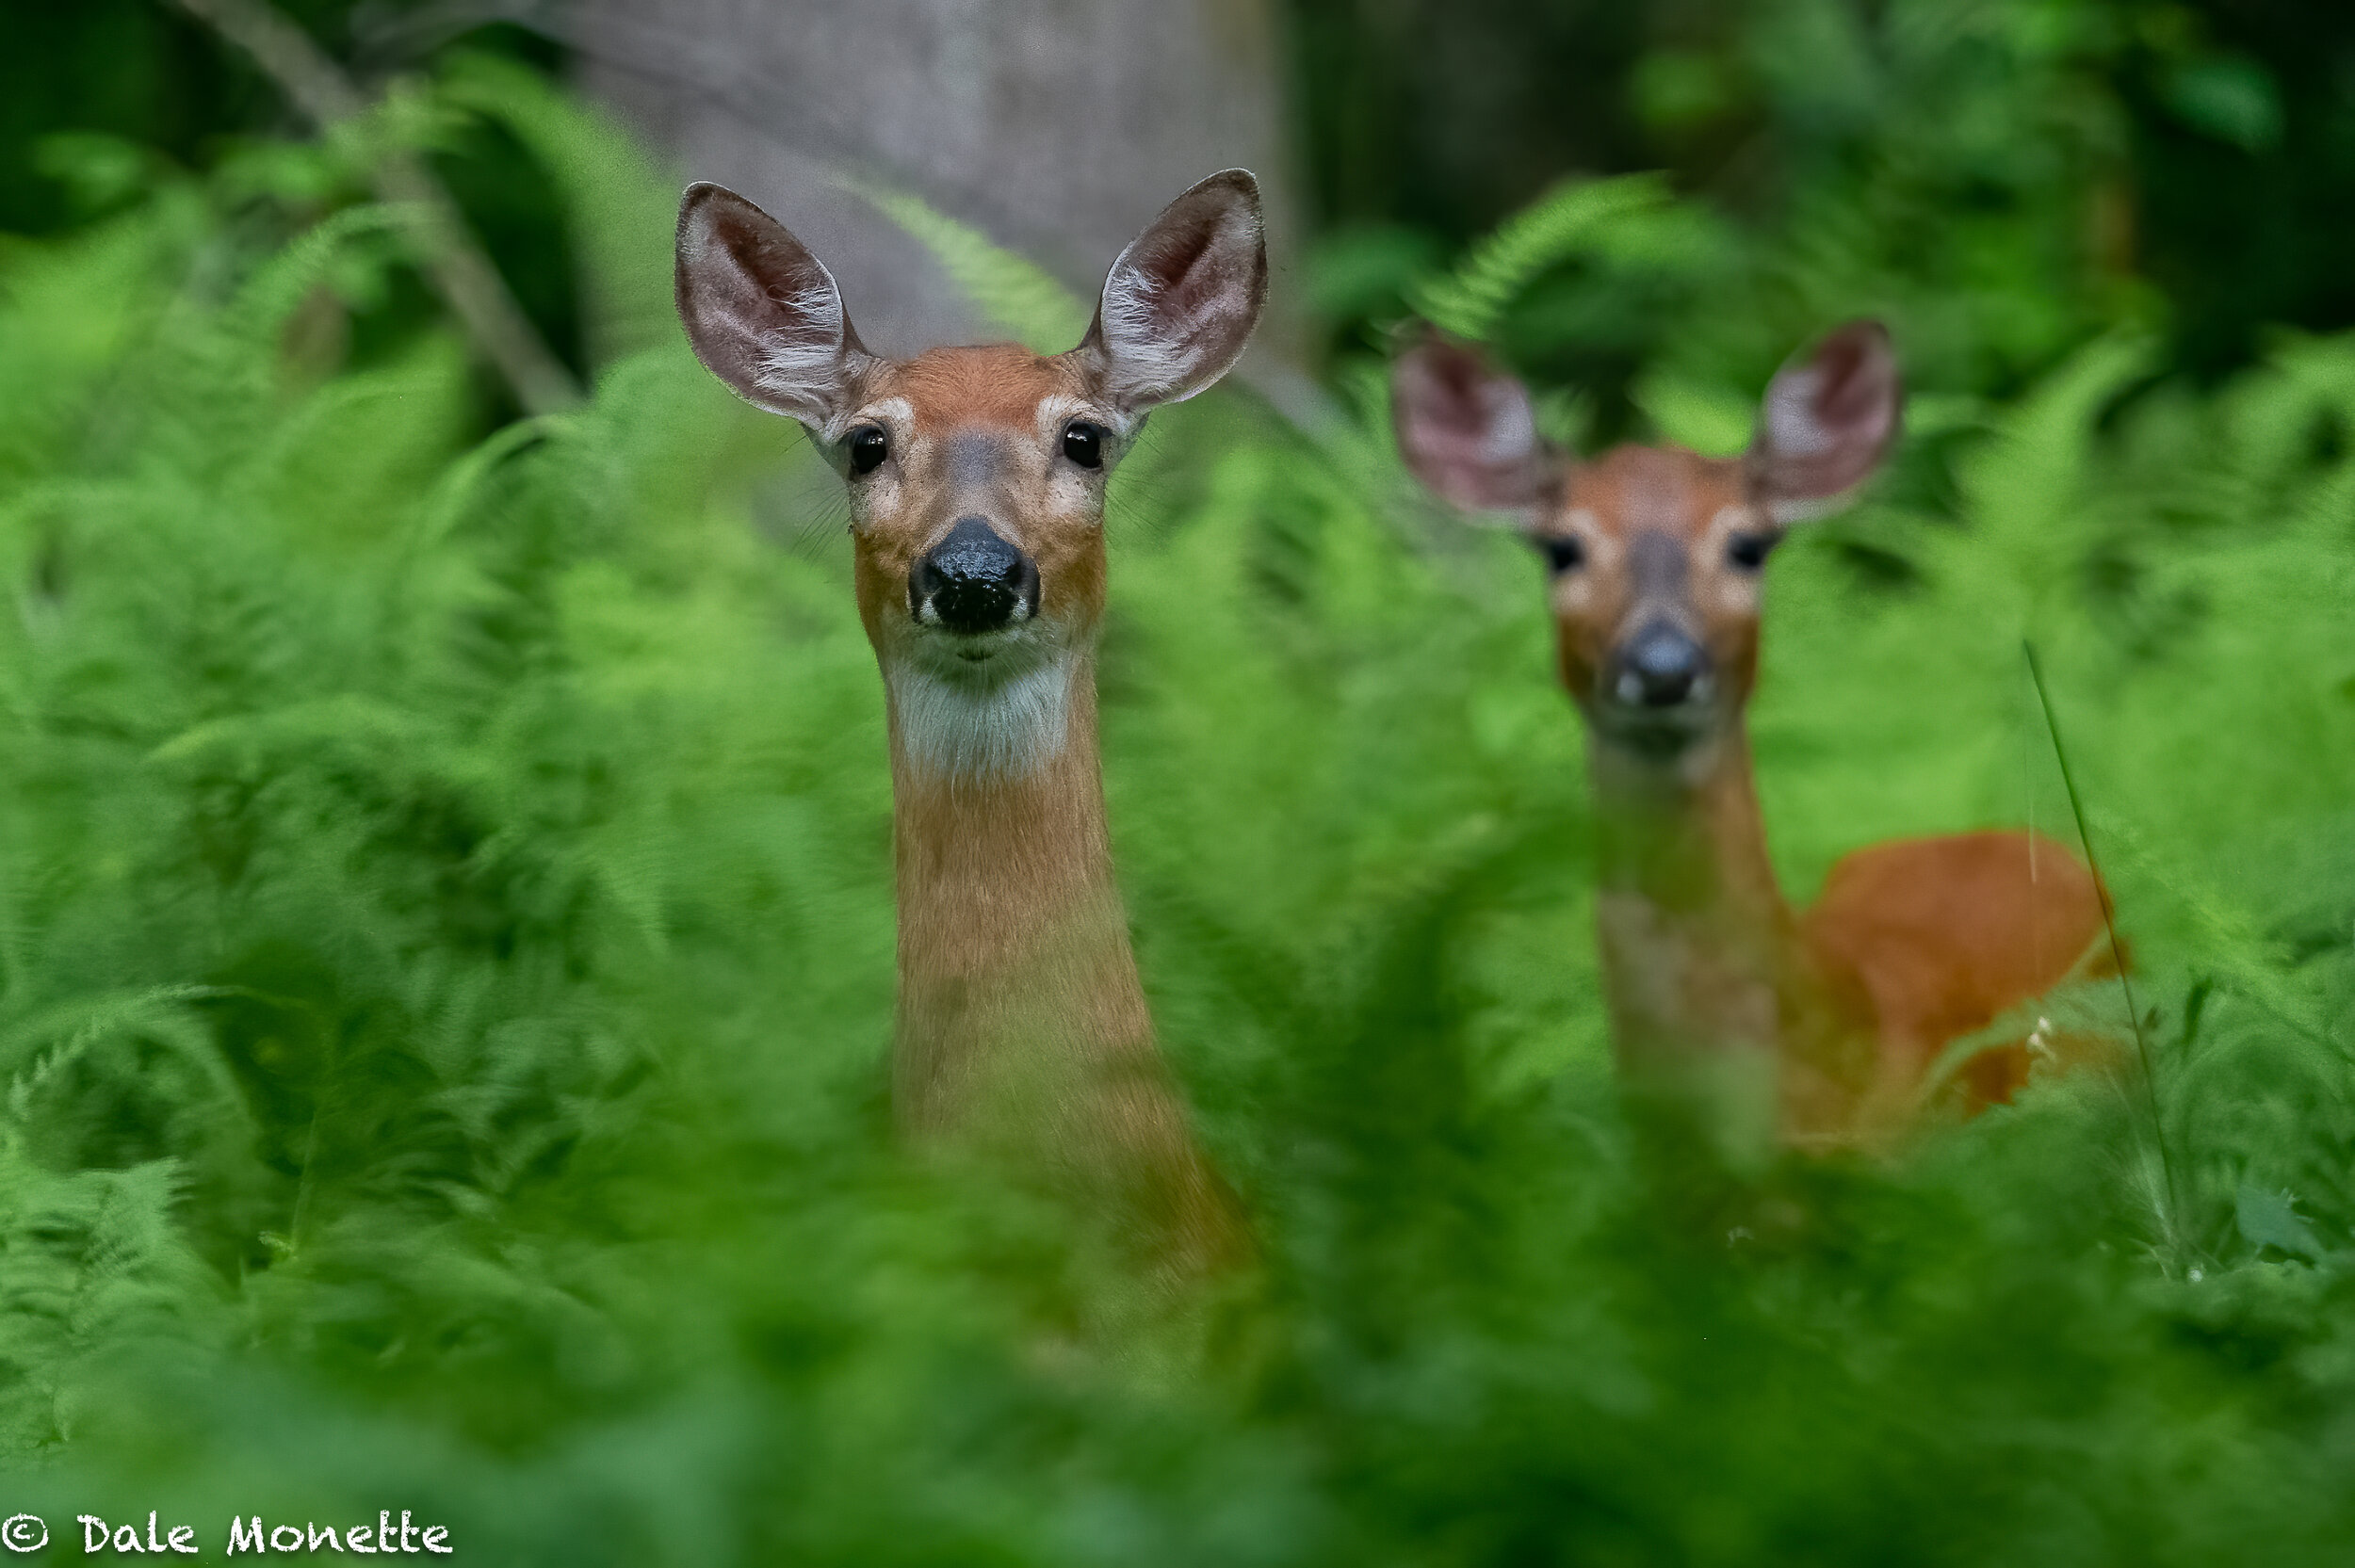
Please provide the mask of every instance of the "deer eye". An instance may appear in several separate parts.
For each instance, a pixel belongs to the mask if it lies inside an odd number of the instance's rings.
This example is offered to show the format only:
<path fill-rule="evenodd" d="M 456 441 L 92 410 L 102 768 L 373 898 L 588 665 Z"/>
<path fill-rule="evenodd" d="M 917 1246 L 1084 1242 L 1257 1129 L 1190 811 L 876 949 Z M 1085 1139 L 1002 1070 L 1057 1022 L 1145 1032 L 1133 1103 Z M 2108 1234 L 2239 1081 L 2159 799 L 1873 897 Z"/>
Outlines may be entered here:
<path fill-rule="evenodd" d="M 1781 538 L 1779 533 L 1760 532 L 1756 533 L 1735 533 L 1729 538 L 1727 545 L 1727 559 L 1731 566 L 1744 572 L 1756 572 L 1762 569 L 1771 552 Z"/>
<path fill-rule="evenodd" d="M 1095 470 L 1101 466 L 1104 431 L 1101 427 L 1085 421 L 1075 421 L 1064 429 L 1063 440 L 1063 451 L 1066 458 L 1084 469 Z"/>
<path fill-rule="evenodd" d="M 1585 562 L 1585 551 L 1580 540 L 1570 537 L 1539 537 L 1532 542 L 1547 561 L 1550 572 L 1558 574 L 1577 569 Z"/>
<path fill-rule="evenodd" d="M 888 435 L 881 427 L 869 425 L 853 430 L 848 438 L 848 448 L 851 466 L 853 473 L 862 476 L 869 474 L 883 463 L 889 452 Z"/>

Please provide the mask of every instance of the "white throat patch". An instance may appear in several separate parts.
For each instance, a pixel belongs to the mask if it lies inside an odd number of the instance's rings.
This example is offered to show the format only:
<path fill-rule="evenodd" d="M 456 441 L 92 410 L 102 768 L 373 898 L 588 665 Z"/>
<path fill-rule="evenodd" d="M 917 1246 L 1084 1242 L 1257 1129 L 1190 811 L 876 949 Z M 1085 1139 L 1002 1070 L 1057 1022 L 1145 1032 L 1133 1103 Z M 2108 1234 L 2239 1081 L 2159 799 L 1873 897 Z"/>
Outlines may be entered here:
<path fill-rule="evenodd" d="M 1030 776 L 1061 752 L 1066 744 L 1075 654 L 1060 650 L 1015 673 L 934 671 L 912 659 L 886 675 L 899 741 L 905 761 L 930 773 L 952 779 L 1015 779 Z"/>

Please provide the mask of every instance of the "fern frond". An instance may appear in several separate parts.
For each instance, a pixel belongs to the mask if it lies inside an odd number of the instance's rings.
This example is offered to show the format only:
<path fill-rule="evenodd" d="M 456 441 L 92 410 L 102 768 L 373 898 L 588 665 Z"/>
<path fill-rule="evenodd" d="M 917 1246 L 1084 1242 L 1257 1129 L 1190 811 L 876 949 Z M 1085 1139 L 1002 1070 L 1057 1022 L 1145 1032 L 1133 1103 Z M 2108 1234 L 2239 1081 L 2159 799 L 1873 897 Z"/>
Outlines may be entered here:
<path fill-rule="evenodd" d="M 1509 218 L 1475 245 L 1449 274 L 1424 281 L 1409 291 L 1409 300 L 1427 320 L 1454 336 L 1477 342 L 1491 337 L 1506 310 L 1533 282 L 1554 266 L 1601 250 L 1631 218 L 1666 209 L 1673 200 L 1665 174 L 1643 173 L 1601 179 L 1567 181 Z"/>
<path fill-rule="evenodd" d="M 258 338 L 277 331 L 311 289 L 326 279 L 346 248 L 371 237 L 413 232 L 422 218 L 418 213 L 387 203 L 366 203 L 342 208 L 319 221 L 259 267 L 239 290 L 236 307 L 223 323 L 232 333 Z"/>
<path fill-rule="evenodd" d="M 1038 352 L 1058 352 L 1076 344 L 1087 328 L 1091 310 L 1071 291 L 1038 265 L 998 244 L 976 228 L 946 215 L 912 193 L 864 190 L 860 193 L 926 249 L 986 320 Z"/>

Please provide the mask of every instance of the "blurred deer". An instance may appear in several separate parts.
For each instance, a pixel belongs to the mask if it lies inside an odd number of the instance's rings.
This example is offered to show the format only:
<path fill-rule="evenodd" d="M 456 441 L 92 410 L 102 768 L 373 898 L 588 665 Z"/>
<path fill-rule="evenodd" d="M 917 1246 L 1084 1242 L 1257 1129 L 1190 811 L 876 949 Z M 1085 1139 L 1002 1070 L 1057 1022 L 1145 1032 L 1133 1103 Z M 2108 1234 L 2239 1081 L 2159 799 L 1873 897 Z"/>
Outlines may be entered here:
<path fill-rule="evenodd" d="M 1173 202 L 1111 267 L 1093 327 L 1073 350 L 1047 357 L 1015 346 L 938 348 L 899 362 L 865 350 L 828 270 L 782 226 L 739 195 L 705 183 L 685 193 L 677 236 L 677 307 L 701 363 L 754 405 L 799 420 L 850 493 L 857 605 L 885 681 L 894 795 L 900 986 L 892 1093 L 897 1122 L 917 1141 L 1013 1142 L 1125 1234 L 1157 1271 L 1183 1279 L 1248 1252 L 1233 1202 L 1197 1150 L 1152 1032 L 1113 875 L 1099 768 L 1095 660 L 1106 593 L 1105 485 L 1152 408 L 1197 395 L 1232 367 L 1261 312 L 1267 276 L 1257 184 L 1235 170 L 1207 178 Z"/>
<path fill-rule="evenodd" d="M 1720 461 L 1672 446 L 1625 445 L 1581 463 L 1541 440 L 1526 388 L 1467 348 L 1433 337 L 1407 351 L 1394 366 L 1394 420 L 1404 460 L 1429 489 L 1460 508 L 1509 516 L 1546 561 L 1562 678 L 1584 718 L 1596 811 L 1600 950 L 1617 1058 L 1628 1078 L 1738 1095 L 1769 1081 L 1782 1136 L 1801 1145 L 1882 1140 L 1912 1117 L 1943 1046 L 2083 971 L 2104 929 L 2103 896 L 2088 869 L 2060 845 L 2023 832 L 1980 832 L 1874 845 L 1838 862 L 1813 909 L 1795 913 L 1779 892 L 1767 853 L 1743 714 L 1758 675 L 1762 579 L 1770 552 L 1792 526 L 1836 508 L 1877 469 L 1899 428 L 1900 379 L 1886 331 L 1865 321 L 1843 327 L 1774 378 L 1748 453 Z M 2033 1037 L 1975 1052 L 1942 1089 L 1968 1111 L 2008 1098 L 2027 1078 Z"/>

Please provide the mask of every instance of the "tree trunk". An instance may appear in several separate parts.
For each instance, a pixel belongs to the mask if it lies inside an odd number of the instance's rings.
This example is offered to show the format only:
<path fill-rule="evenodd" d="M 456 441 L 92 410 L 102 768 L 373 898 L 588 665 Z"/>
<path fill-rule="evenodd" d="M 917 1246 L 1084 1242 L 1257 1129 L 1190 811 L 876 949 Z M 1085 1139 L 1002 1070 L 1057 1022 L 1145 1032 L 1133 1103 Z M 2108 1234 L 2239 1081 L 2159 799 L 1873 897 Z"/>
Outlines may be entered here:
<path fill-rule="evenodd" d="M 1163 203 L 1205 174 L 1241 164 L 1262 178 L 1280 299 L 1291 226 L 1271 0 L 576 0 L 568 35 L 581 55 L 586 84 L 670 150 L 692 177 L 719 181 L 771 210 L 829 265 L 868 347 L 887 355 L 995 336 L 922 249 L 856 193 L 870 183 L 910 191 L 1046 267 L 1091 301 L 1111 261 Z"/>

